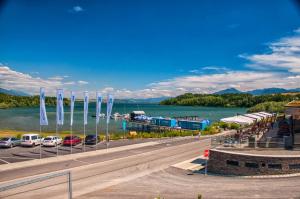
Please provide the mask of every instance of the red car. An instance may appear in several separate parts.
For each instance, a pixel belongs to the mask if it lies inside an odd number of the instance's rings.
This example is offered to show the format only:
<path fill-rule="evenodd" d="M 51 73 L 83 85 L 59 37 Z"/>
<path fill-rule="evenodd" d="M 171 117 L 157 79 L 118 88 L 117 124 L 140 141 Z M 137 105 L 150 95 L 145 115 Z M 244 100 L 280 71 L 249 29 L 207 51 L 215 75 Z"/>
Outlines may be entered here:
<path fill-rule="evenodd" d="M 66 136 L 63 141 L 63 145 L 67 145 L 70 146 L 70 145 L 74 146 L 81 143 L 82 141 L 82 140 L 80 137 L 76 136 Z"/>

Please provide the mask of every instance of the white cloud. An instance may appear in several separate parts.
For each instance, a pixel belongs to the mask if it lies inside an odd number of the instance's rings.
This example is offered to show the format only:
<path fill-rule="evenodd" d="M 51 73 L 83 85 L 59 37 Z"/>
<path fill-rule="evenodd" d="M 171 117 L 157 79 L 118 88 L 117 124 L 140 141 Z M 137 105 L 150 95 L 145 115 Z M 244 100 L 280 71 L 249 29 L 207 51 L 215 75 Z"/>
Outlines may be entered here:
<path fill-rule="evenodd" d="M 300 28 L 298 28 L 293 31 L 296 33 L 300 33 Z"/>
<path fill-rule="evenodd" d="M 202 67 L 199 69 L 195 69 L 188 71 L 191 73 L 199 74 L 203 72 L 203 70 L 204 70 L 208 71 L 207 70 L 216 72 L 220 73 L 221 72 L 228 71 L 230 70 L 226 67 L 218 66 L 204 66 L 206 67 Z"/>
<path fill-rule="evenodd" d="M 106 87 L 99 90 L 104 94 L 110 93 L 114 94 L 116 98 L 149 98 L 165 96 L 169 97 L 174 96 L 188 92 L 197 93 L 212 93 L 221 90 L 233 87 L 242 91 L 246 91 L 261 88 L 279 87 L 288 89 L 293 88 L 299 88 L 300 82 L 300 29 L 296 29 L 293 36 L 282 38 L 275 42 L 269 44 L 270 53 L 247 55 L 239 55 L 249 61 L 249 66 L 253 68 L 248 71 L 230 71 L 227 67 L 217 66 L 208 66 L 188 71 L 194 74 L 176 77 L 166 80 L 155 82 L 145 86 L 143 89 L 132 90 L 125 88 L 118 89 L 111 87 Z M 69 76 L 56 76 L 44 79 L 15 71 L 6 66 L 2 65 L 0 68 L 0 88 L 20 90 L 33 94 L 37 94 L 41 86 L 47 88 L 47 94 L 55 94 L 55 88 L 63 88 L 67 91 L 70 86 L 86 85 L 90 83 L 83 80 L 72 80 L 64 81 Z M 88 87 L 76 87 L 76 92 L 82 96 L 83 89 Z M 208 70 L 205 75 L 200 73 L 204 70 Z M 96 91 L 90 91 L 93 97 Z M 273 68 L 282 70 L 279 72 Z M 259 70 L 265 70 L 263 72 Z"/>
<path fill-rule="evenodd" d="M 80 6 L 74 6 L 72 9 L 73 12 L 82 12 L 85 10 Z"/>
<path fill-rule="evenodd" d="M 89 83 L 87 81 L 79 80 L 77 83 L 80 85 L 85 85 Z"/>
<path fill-rule="evenodd" d="M 257 69 L 272 70 L 276 69 L 285 70 L 292 73 L 300 73 L 300 28 L 294 31 L 295 34 L 291 36 L 282 38 L 277 41 L 270 43 L 268 46 L 270 52 L 269 53 L 249 55 L 240 55 L 240 57 L 245 58 L 251 62 L 247 66 Z"/>
<path fill-rule="evenodd" d="M 13 89 L 23 91 L 32 94 L 37 94 L 39 91 L 40 87 L 44 87 L 48 89 L 47 90 L 48 94 L 54 95 L 55 91 L 55 89 L 62 87 L 63 87 L 63 82 L 60 80 L 55 78 L 53 79 L 42 79 L 38 77 L 33 77 L 30 75 L 15 71 L 6 66 L 1 66 L 0 69 L 0 87 L 2 88 L 9 89 Z"/>
<path fill-rule="evenodd" d="M 73 81 L 68 81 L 70 82 L 65 82 L 64 85 L 73 85 L 77 84 Z"/>
<path fill-rule="evenodd" d="M 64 88 L 67 92 L 70 88 L 69 86 L 76 85 L 83 85 L 89 83 L 81 80 L 77 82 L 73 81 L 65 81 L 64 78 L 66 76 L 56 76 L 43 79 L 39 77 L 34 77 L 28 74 L 18 72 L 12 69 L 7 66 L 0 66 L 0 88 L 17 90 L 27 92 L 25 93 L 34 94 L 38 94 L 39 92 L 40 87 L 45 87 L 46 89 L 47 95 L 55 96 L 56 89 L 60 88 Z M 39 73 L 34 73 L 37 74 Z"/>
<path fill-rule="evenodd" d="M 115 89 L 111 87 L 104 88 L 101 92 L 106 94 L 110 93 L 114 94 L 116 98 L 149 98 L 160 97 L 164 96 L 169 97 L 176 96 L 187 92 L 198 93 L 213 93 L 220 90 L 233 87 L 238 89 L 242 91 L 246 91 L 260 88 L 264 88 L 277 87 L 289 89 L 290 88 L 299 88 L 300 77 L 296 76 L 287 76 L 281 73 L 269 72 L 260 73 L 253 71 L 230 71 L 223 74 L 194 75 L 182 76 L 167 80 L 154 83 L 148 85 L 148 88 L 137 90 L 119 89 Z"/>
<path fill-rule="evenodd" d="M 230 70 L 226 67 L 218 66 L 208 66 L 201 68 L 204 70 L 209 70 L 222 71 L 226 71 Z"/>
<path fill-rule="evenodd" d="M 64 79 L 64 78 L 59 76 L 56 76 L 48 78 L 50 80 L 55 80 L 59 81 Z"/>
<path fill-rule="evenodd" d="M 188 72 L 193 73 L 199 73 L 201 71 L 197 69 L 193 69 L 195 70 L 191 70 Z"/>
<path fill-rule="evenodd" d="M 155 83 L 149 85 L 151 88 L 169 90 L 168 94 L 175 95 L 181 94 L 182 93 L 176 89 L 181 88 L 184 92 L 201 93 L 210 93 L 214 92 L 228 88 L 233 87 L 237 88 L 243 91 L 251 90 L 259 88 L 264 88 L 277 87 L 280 85 L 281 88 L 295 88 L 299 87 L 299 82 L 295 81 L 295 78 L 287 77 L 284 73 L 267 72 L 261 73 L 253 71 L 231 71 L 221 74 L 195 75 L 178 77 L 168 80 Z"/>

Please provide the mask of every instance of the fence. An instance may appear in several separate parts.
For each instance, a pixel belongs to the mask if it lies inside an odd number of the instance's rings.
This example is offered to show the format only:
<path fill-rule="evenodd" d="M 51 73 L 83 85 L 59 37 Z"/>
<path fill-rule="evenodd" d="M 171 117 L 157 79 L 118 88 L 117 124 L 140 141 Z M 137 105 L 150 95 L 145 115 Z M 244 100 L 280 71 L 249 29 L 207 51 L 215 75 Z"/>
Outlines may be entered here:
<path fill-rule="evenodd" d="M 72 199 L 72 178 L 71 171 L 67 171 L 63 172 L 57 173 L 41 176 L 29 179 L 21 180 L 13 183 L 9 183 L 0 185 L 0 192 L 2 192 L 24 186 L 32 184 L 37 183 L 62 176 L 67 176 L 68 192 L 68 199 Z"/>
<path fill-rule="evenodd" d="M 283 149 L 285 146 L 285 142 L 284 138 L 270 138 L 272 137 L 261 138 L 255 135 L 247 137 L 237 137 L 233 135 L 234 136 L 219 136 L 212 138 L 211 139 L 211 147 L 214 148 L 220 147 L 233 148 L 238 148 L 243 149 L 241 148 L 248 149 L 260 149 L 264 148 L 265 150 L 266 148 Z"/>

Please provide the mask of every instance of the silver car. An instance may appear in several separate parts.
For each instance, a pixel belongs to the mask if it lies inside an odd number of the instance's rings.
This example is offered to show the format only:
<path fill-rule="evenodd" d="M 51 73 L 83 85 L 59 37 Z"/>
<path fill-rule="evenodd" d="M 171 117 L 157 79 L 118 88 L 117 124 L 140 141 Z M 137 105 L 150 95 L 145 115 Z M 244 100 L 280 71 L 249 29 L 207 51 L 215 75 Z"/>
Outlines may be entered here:
<path fill-rule="evenodd" d="M 13 137 L 3 137 L 5 138 L 0 138 L 0 147 L 13 147 L 19 145 L 20 145 L 21 141 L 20 139 Z"/>

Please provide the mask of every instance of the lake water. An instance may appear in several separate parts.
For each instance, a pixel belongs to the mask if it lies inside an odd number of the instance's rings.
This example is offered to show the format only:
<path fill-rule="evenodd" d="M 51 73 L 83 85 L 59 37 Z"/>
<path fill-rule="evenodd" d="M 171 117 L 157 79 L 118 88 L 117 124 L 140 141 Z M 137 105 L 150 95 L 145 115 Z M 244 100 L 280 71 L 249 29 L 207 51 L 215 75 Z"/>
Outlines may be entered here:
<path fill-rule="evenodd" d="M 177 116 L 198 116 L 204 119 L 208 119 L 212 121 L 217 121 L 221 118 L 235 115 L 237 113 L 246 113 L 246 108 L 230 108 L 208 107 L 175 106 L 167 106 L 155 104 L 114 104 L 112 113 L 118 112 L 119 113 L 129 113 L 134 110 L 141 110 L 145 111 L 146 115 L 151 116 L 176 117 Z M 39 131 L 39 107 L 0 109 L 0 129 L 6 129 L 26 131 Z M 83 132 L 83 103 L 76 103 L 74 111 L 74 115 L 73 132 Z M 41 131 L 55 131 L 56 111 L 56 107 L 46 107 L 49 124 L 49 126 L 43 126 Z M 91 116 L 95 114 L 95 103 L 89 103 L 89 111 L 88 124 L 86 127 L 86 132 L 87 134 L 95 132 L 95 118 Z M 65 124 L 58 130 L 70 130 L 70 108 L 65 106 Z M 110 132 L 121 132 L 121 121 L 111 120 L 109 126 Z M 100 119 L 100 131 L 105 132 L 105 119 Z M 106 105 L 103 103 L 101 112 L 106 113 Z"/>

